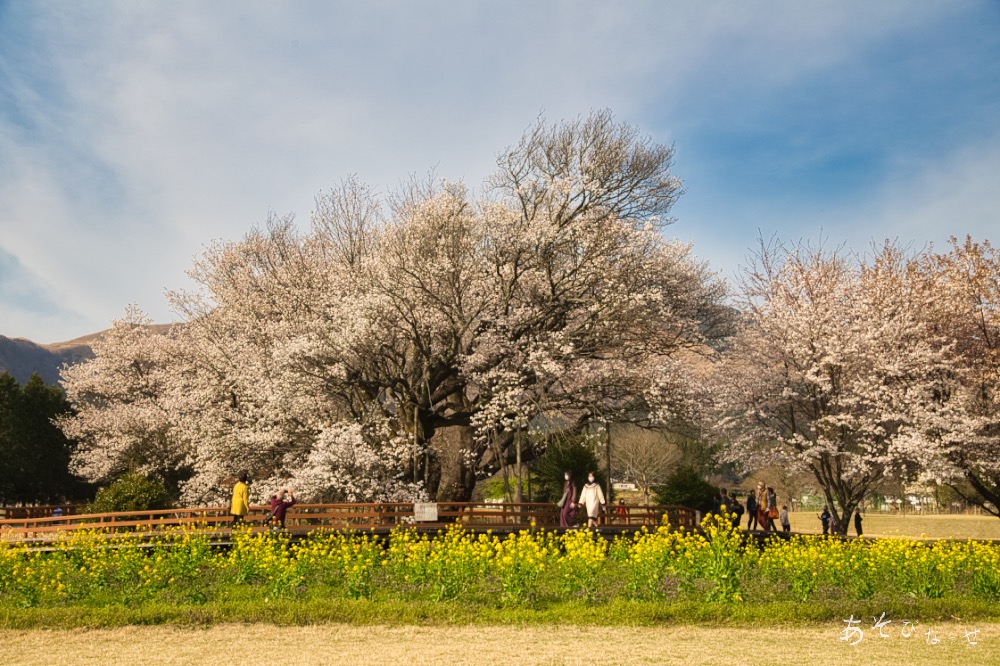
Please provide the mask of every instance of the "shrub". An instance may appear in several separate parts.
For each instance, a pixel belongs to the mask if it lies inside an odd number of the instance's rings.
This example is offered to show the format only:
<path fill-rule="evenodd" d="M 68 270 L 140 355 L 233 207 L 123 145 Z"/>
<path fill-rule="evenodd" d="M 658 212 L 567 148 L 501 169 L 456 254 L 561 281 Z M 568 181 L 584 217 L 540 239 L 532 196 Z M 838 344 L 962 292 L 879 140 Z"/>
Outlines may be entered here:
<path fill-rule="evenodd" d="M 85 509 L 85 513 L 99 513 L 152 510 L 170 508 L 170 495 L 163 484 L 146 478 L 136 473 L 127 473 L 104 488 L 99 490 L 94 500 Z"/>
<path fill-rule="evenodd" d="M 679 467 L 669 478 L 665 484 L 656 488 L 655 493 L 656 501 L 660 504 L 685 506 L 707 513 L 713 509 L 713 497 L 719 491 L 716 487 L 706 481 L 695 469 L 688 467 Z"/>

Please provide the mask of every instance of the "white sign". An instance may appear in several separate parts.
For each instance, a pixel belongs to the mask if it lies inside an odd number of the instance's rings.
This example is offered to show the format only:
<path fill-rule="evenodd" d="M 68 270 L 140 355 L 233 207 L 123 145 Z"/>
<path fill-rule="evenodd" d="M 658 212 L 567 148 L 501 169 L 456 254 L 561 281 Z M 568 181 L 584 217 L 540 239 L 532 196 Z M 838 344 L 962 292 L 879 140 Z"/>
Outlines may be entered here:
<path fill-rule="evenodd" d="M 414 503 L 414 521 L 421 522 L 437 522 L 438 518 L 437 503 Z"/>

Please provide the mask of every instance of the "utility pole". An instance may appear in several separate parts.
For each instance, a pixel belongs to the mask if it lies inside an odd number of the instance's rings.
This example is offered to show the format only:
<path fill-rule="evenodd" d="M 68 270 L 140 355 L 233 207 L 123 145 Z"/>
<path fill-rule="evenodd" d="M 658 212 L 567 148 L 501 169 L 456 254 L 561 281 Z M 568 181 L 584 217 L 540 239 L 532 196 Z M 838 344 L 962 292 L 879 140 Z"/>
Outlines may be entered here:
<path fill-rule="evenodd" d="M 611 445 L 610 422 L 605 420 L 606 457 L 607 478 L 606 483 L 606 500 L 608 504 L 608 510 L 610 513 L 611 507 L 611 491 L 612 483 L 611 478 L 612 474 L 611 465 Z"/>
<path fill-rule="evenodd" d="M 413 442 L 414 446 L 413 453 L 413 482 L 414 484 L 418 483 L 419 475 L 419 455 L 418 432 L 419 423 L 418 419 L 419 411 L 419 407 L 414 403 L 413 428 Z"/>
<path fill-rule="evenodd" d="M 523 494 L 522 489 L 523 485 L 522 464 L 522 452 L 521 431 L 519 428 L 515 433 L 516 456 L 517 476 L 517 484 L 515 492 L 515 502 L 520 504 L 523 500 Z"/>

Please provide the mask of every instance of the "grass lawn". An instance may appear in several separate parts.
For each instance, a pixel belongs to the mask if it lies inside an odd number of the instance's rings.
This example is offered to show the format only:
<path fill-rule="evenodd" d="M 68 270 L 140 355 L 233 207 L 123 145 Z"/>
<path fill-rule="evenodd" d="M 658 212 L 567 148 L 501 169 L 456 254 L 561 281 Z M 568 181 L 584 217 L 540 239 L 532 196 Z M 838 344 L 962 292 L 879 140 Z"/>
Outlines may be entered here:
<path fill-rule="evenodd" d="M 889 638 L 881 639 L 867 622 L 861 642 L 853 646 L 840 639 L 845 625 L 837 622 L 791 627 L 664 626 L 660 627 L 360 626 L 337 624 L 286 627 L 258 624 L 213 626 L 209 628 L 148 627 L 90 630 L 0 630 L 0 660 L 25 666 L 54 664 L 153 665 L 170 664 L 312 665 L 327 664 L 445 664 L 449 666 L 509 663 L 521 665 L 548 664 L 712 664 L 737 665 L 904 664 L 971 666 L 1000 663 L 1000 624 L 931 623 L 904 639 L 899 623 L 887 625 Z M 925 633 L 929 628 L 940 642 L 930 645 Z M 974 631 L 975 646 L 964 635 Z"/>
<path fill-rule="evenodd" d="M 863 531 L 865 536 L 880 537 L 904 537 L 920 539 L 1000 539 L 1000 519 L 989 515 L 941 514 L 909 514 L 905 515 L 878 513 L 864 514 Z M 809 533 L 822 533 L 822 527 L 818 517 L 819 512 L 806 511 L 790 513 L 791 528 L 794 532 Z M 847 534 L 855 535 L 853 521 Z M 744 517 L 743 526 L 747 523 Z"/>

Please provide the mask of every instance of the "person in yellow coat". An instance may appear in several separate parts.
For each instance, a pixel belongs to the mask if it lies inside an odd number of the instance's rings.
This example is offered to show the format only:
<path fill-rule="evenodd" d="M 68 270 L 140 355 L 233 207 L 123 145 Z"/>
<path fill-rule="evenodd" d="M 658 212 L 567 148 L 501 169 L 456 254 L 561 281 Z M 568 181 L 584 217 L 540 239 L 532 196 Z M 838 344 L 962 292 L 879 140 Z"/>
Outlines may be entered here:
<path fill-rule="evenodd" d="M 230 512 L 233 517 L 232 524 L 233 526 L 243 521 L 249 510 L 248 474 L 245 471 L 240 473 L 238 482 L 234 485 Z"/>

